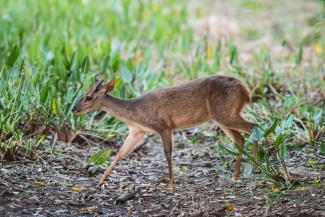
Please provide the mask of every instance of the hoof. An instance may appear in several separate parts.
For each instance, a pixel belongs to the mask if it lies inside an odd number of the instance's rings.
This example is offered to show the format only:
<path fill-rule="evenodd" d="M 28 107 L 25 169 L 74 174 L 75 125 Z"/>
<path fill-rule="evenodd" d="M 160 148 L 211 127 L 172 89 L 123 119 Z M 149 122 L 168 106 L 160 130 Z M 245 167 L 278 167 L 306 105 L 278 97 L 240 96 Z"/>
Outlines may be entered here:
<path fill-rule="evenodd" d="M 96 189 L 100 189 L 101 187 L 104 183 L 98 183 L 96 187 Z"/>
<path fill-rule="evenodd" d="M 168 184 L 166 188 L 169 189 L 173 189 L 174 188 L 174 184 Z"/>

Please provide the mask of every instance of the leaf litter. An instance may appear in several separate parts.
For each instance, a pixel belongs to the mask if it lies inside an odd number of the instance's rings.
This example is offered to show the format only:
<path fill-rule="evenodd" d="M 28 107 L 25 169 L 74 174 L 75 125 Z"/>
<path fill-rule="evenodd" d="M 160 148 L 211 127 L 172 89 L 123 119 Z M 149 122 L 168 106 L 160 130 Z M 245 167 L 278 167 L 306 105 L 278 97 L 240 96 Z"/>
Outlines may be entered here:
<path fill-rule="evenodd" d="M 316 185 L 310 185 L 315 181 L 307 176 L 313 169 L 300 165 L 306 172 L 306 177 L 299 169 L 302 179 L 300 187 L 284 191 L 276 187 L 271 188 L 271 183 L 266 183 L 262 180 L 251 178 L 255 173 L 251 167 L 242 166 L 243 172 L 246 167 L 246 177 L 237 182 L 232 181 L 231 176 L 234 167 L 235 159 L 230 159 L 228 166 L 223 165 L 225 157 L 220 157 L 217 143 L 207 146 L 203 145 L 210 142 L 204 134 L 196 133 L 200 145 L 184 143 L 182 137 L 176 132 L 174 136 L 176 144 L 174 148 L 173 160 L 176 182 L 174 189 L 168 188 L 168 169 L 162 146 L 154 136 L 149 136 L 146 143 L 135 152 L 132 152 L 119 163 L 102 186 L 98 189 L 96 186 L 104 170 L 100 166 L 95 173 L 89 173 L 79 161 L 66 160 L 64 165 L 59 161 L 50 161 L 47 167 L 40 161 L 36 161 L 34 165 L 14 165 L 2 163 L 2 167 L 9 169 L 14 172 L 3 176 L 0 187 L 1 199 L 0 214 L 8 215 L 9 213 L 46 215 L 50 214 L 59 215 L 75 215 L 82 214 L 86 216 L 105 216 L 108 212 L 110 216 L 141 215 L 153 216 L 157 215 L 184 216 L 219 216 L 250 215 L 262 215 L 273 216 L 287 213 L 290 207 L 294 207 L 291 212 L 297 214 L 301 213 L 309 214 L 311 210 L 306 210 L 306 205 L 317 208 L 316 212 L 324 212 L 325 204 L 322 199 L 325 194 L 324 188 Z M 105 143 L 112 151 L 111 162 L 117 151 L 115 145 Z M 277 194 L 282 194 L 281 200 L 270 207 L 270 203 L 276 201 Z M 42 167 L 42 173 L 36 172 L 35 167 Z M 89 147 L 81 146 L 86 154 Z M 294 166 L 295 162 L 290 162 L 290 167 Z M 188 167 L 187 170 L 180 169 L 184 166 Z M 204 154 L 209 148 L 209 155 Z M 198 153 L 199 157 L 193 159 Z M 84 157 L 79 159 L 85 161 Z"/>

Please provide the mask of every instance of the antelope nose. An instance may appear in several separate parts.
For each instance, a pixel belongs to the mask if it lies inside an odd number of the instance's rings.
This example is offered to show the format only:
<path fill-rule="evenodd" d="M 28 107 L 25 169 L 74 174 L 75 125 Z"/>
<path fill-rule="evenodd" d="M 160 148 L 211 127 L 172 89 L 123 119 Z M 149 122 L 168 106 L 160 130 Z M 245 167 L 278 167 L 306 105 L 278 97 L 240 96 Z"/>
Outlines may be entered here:
<path fill-rule="evenodd" d="M 74 112 L 75 112 L 75 108 L 72 108 L 71 111 Z"/>

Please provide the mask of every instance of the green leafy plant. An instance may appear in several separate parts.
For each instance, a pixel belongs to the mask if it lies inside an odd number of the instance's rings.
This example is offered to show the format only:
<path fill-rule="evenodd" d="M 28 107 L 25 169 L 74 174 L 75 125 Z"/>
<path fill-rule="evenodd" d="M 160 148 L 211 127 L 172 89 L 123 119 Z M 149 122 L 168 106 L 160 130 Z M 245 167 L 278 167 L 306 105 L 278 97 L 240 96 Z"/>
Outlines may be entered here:
<path fill-rule="evenodd" d="M 306 163 L 306 165 L 312 167 L 312 168 L 316 168 L 316 169 L 320 168 L 320 166 L 317 161 L 314 161 L 314 159 L 312 159 Z"/>
<path fill-rule="evenodd" d="M 187 166 L 183 166 L 182 169 L 184 172 L 188 172 L 188 167 Z"/>
<path fill-rule="evenodd" d="M 104 148 L 105 149 L 102 149 L 92 156 L 89 161 L 90 163 L 94 163 L 96 165 L 101 165 L 105 163 L 108 159 L 110 157 L 111 151 L 112 150 L 108 149 Z"/>
<path fill-rule="evenodd" d="M 280 128 L 277 124 L 277 120 L 275 119 L 270 127 L 263 132 L 260 128 L 256 127 L 253 129 L 253 133 L 251 134 L 249 143 L 253 140 L 259 141 L 259 146 L 257 156 L 257 160 L 252 157 L 252 155 L 239 145 L 235 143 L 235 147 L 242 153 L 247 161 L 251 164 L 257 168 L 265 175 L 268 180 L 272 181 L 274 185 L 282 188 L 286 188 L 292 185 L 295 181 L 294 176 L 288 172 L 284 158 L 285 159 L 288 153 L 287 148 L 284 142 L 285 140 L 285 131 Z M 276 132 L 277 137 L 273 141 L 271 146 L 266 149 L 262 145 L 268 143 L 270 134 L 274 133 Z M 232 155 L 237 156 L 237 153 L 224 145 L 220 145 L 224 148 Z"/>
<path fill-rule="evenodd" d="M 314 182 L 313 180 L 314 184 L 316 184 L 320 183 L 321 179 L 322 178 L 314 178 Z"/>

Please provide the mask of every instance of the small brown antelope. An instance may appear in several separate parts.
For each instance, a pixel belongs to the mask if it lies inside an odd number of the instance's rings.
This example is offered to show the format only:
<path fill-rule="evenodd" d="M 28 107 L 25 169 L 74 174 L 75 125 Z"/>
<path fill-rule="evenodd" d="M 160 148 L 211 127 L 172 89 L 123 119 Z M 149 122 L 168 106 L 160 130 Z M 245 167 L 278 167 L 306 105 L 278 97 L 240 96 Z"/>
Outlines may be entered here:
<path fill-rule="evenodd" d="M 115 166 L 144 136 L 147 132 L 158 134 L 161 138 L 165 154 L 169 169 L 170 187 L 173 187 L 175 181 L 172 168 L 173 132 L 175 130 L 191 127 L 201 124 L 207 121 L 212 120 L 234 141 L 243 147 L 245 140 L 240 131 L 246 132 L 251 134 L 253 129 L 257 124 L 252 123 L 242 118 L 240 114 L 245 104 L 250 103 L 249 93 L 245 85 L 240 81 L 234 78 L 225 76 L 214 76 L 198 79 L 173 87 L 158 89 L 139 97 L 125 100 L 116 98 L 108 94 L 113 90 L 115 83 L 115 77 L 105 85 L 102 85 L 104 79 L 99 79 L 96 75 L 95 80 L 95 84 L 81 99 L 71 111 L 76 114 L 89 112 L 100 109 L 109 113 L 127 124 L 130 132 L 123 145 L 117 154 L 113 162 L 102 176 L 99 183 L 103 183 L 106 178 Z M 240 173 L 241 157 L 241 153 L 238 152 L 234 174 L 236 181 Z M 254 156 L 256 159 L 258 143 L 254 140 Z"/>

